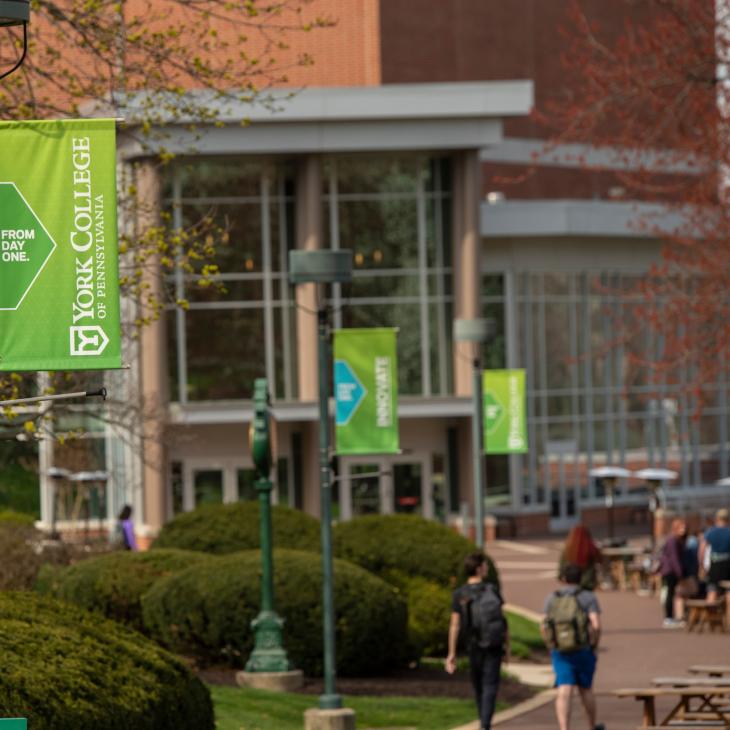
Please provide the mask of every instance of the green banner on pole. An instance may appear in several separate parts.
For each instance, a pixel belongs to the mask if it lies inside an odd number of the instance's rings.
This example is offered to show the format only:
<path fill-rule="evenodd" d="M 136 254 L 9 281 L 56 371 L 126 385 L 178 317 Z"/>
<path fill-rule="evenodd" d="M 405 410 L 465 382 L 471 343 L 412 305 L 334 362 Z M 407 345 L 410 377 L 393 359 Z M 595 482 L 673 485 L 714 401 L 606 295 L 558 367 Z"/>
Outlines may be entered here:
<path fill-rule="evenodd" d="M 15 719 L 0 719 L 0 730 L 27 730 L 27 719 L 13 718 Z"/>
<path fill-rule="evenodd" d="M 487 370 L 483 372 L 484 443 L 485 453 L 495 454 L 526 453 L 528 449 L 527 440 L 525 390 L 525 370 Z"/>
<path fill-rule="evenodd" d="M 0 122 L 0 370 L 72 370 L 121 368 L 116 195 L 115 120 L 65 120 L 49 121 Z"/>
<path fill-rule="evenodd" d="M 369 329 L 342 329 L 334 332 L 334 381 L 336 405 L 335 423 L 336 441 L 336 452 L 341 455 L 360 454 L 398 453 L 399 449 L 399 436 L 397 410 L 397 376 L 396 329 L 390 328 Z"/>

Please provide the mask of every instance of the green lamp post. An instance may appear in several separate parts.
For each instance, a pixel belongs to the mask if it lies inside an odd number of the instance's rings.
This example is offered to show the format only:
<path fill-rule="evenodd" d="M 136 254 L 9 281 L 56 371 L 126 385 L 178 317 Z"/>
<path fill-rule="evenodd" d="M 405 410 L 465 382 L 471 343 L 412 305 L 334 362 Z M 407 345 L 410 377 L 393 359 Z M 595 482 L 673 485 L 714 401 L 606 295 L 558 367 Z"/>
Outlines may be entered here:
<path fill-rule="evenodd" d="M 335 630 L 335 613 L 333 591 L 333 573 L 331 519 L 332 486 L 330 470 L 329 437 L 329 392 L 330 332 L 327 315 L 326 297 L 322 296 L 318 308 L 319 427 L 320 497 L 320 518 L 323 576 L 323 629 L 324 693 L 320 697 L 319 704 L 322 711 L 342 708 L 341 696 L 336 693 Z M 350 282 L 352 274 L 352 252 L 348 250 L 289 251 L 289 279 L 292 284 L 314 283 L 319 284 Z"/>
<path fill-rule="evenodd" d="M 256 379 L 254 387 L 254 418 L 249 430 L 249 444 L 257 475 L 256 486 L 260 509 L 260 535 L 262 570 L 261 589 L 262 593 L 260 613 L 252 622 L 254 637 L 254 649 L 245 667 L 246 672 L 257 673 L 288 672 L 291 668 L 282 640 L 283 621 L 274 611 L 273 562 L 271 504 L 272 481 L 268 478 L 274 462 L 273 433 L 269 393 L 266 379 Z"/>

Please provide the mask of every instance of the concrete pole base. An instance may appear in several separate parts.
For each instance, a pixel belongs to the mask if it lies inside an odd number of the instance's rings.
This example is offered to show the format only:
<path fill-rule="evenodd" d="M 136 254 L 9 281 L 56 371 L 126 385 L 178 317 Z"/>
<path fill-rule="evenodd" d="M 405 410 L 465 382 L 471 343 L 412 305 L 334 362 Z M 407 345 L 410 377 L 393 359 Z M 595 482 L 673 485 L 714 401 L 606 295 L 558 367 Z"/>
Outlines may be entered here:
<path fill-rule="evenodd" d="M 303 674 L 302 670 L 294 670 L 285 672 L 252 672 L 240 671 L 236 673 L 236 681 L 239 686 L 283 692 L 290 692 L 299 690 L 303 685 Z"/>
<path fill-rule="evenodd" d="M 327 709 L 312 708 L 304 712 L 304 730 L 355 730 L 356 727 L 354 710 L 347 708 Z"/>

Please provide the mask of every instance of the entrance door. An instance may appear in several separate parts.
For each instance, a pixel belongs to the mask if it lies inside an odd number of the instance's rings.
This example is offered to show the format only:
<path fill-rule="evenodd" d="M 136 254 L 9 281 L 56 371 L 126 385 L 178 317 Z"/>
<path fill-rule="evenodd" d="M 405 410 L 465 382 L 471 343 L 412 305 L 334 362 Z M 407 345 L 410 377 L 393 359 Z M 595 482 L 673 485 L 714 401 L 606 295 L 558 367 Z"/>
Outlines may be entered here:
<path fill-rule="evenodd" d="M 385 456 L 366 461 L 355 461 L 355 457 L 341 457 L 342 487 L 340 495 L 341 518 L 346 520 L 364 514 L 380 513 L 387 514 L 395 512 L 418 514 L 431 519 L 434 515 L 431 478 L 430 455 L 412 455 Z"/>
<path fill-rule="evenodd" d="M 550 500 L 551 517 L 550 522 L 550 530 L 558 532 L 568 530 L 578 522 L 580 513 L 579 491 L 575 478 L 576 442 L 572 440 L 547 442 L 547 457 L 543 464 L 544 478 Z"/>

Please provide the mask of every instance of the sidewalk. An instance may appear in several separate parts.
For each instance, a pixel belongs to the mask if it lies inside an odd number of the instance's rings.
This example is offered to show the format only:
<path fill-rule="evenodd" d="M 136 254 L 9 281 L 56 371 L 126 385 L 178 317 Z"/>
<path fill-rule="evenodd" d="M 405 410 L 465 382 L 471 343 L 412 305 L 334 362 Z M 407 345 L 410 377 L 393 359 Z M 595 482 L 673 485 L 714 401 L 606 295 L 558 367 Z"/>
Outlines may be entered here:
<path fill-rule="evenodd" d="M 595 688 L 598 697 L 599 719 L 609 730 L 637 727 L 641 719 L 641 706 L 629 699 L 616 700 L 609 693 L 618 688 L 651 686 L 651 678 L 662 675 L 685 674 L 688 666 L 695 663 L 711 663 L 726 664 L 730 655 L 730 634 L 691 634 L 681 630 L 663 630 L 661 626 L 662 614 L 658 598 L 640 597 L 630 592 L 600 591 L 596 594 L 602 609 L 603 630 Z M 496 562 L 500 571 L 505 601 L 541 613 L 546 596 L 558 586 L 555 576 L 561 541 L 546 541 L 511 544 L 501 541 L 488 546 L 488 553 Z M 557 727 L 552 702 L 539 708 L 495 725 L 506 730 L 553 730 Z M 573 711 L 573 727 L 585 728 L 584 716 L 576 696 Z M 472 726 L 464 726 L 463 730 L 471 730 Z"/>

